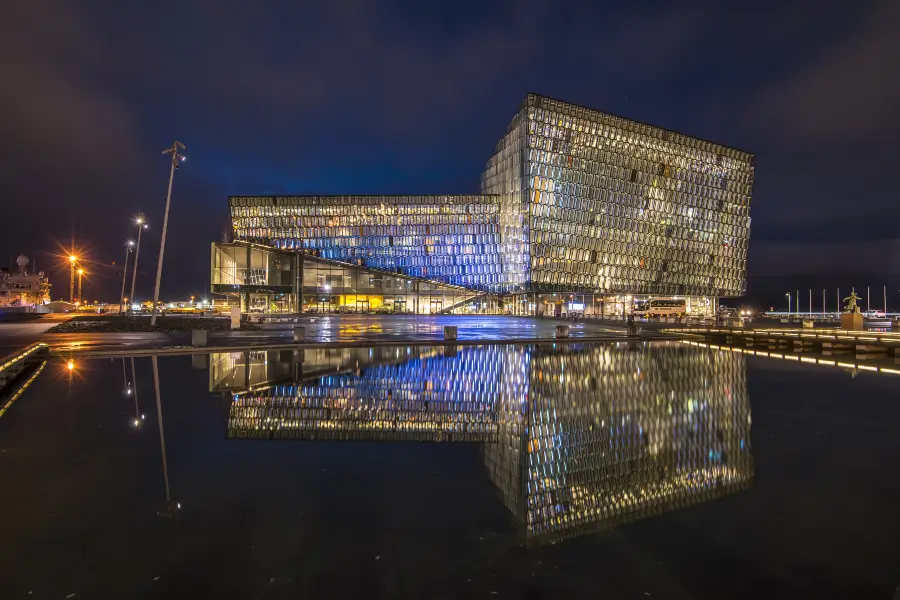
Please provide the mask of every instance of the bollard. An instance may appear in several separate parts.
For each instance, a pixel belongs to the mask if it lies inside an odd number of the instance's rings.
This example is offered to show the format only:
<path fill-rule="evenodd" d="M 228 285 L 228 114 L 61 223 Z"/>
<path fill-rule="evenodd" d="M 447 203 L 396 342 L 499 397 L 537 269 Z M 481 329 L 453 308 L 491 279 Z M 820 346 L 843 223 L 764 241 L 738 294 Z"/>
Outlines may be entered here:
<path fill-rule="evenodd" d="M 192 346 L 197 347 L 206 346 L 208 339 L 208 330 L 192 330 L 191 338 L 191 342 Z"/>
<path fill-rule="evenodd" d="M 556 325 L 556 338 L 569 338 L 569 326 L 565 325 Z"/>
<path fill-rule="evenodd" d="M 456 340 L 458 331 L 456 326 L 444 326 L 444 340 Z"/>
<path fill-rule="evenodd" d="M 305 327 L 293 327 L 293 342 L 305 342 Z"/>

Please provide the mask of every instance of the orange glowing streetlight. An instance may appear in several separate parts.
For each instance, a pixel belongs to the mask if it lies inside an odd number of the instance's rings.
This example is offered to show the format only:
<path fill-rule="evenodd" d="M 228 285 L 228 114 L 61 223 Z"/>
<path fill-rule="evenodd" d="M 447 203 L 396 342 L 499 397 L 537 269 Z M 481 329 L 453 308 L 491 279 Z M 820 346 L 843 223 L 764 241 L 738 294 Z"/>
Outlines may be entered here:
<path fill-rule="evenodd" d="M 70 302 L 75 302 L 75 269 L 77 258 L 74 254 L 69 254 L 70 270 Z"/>

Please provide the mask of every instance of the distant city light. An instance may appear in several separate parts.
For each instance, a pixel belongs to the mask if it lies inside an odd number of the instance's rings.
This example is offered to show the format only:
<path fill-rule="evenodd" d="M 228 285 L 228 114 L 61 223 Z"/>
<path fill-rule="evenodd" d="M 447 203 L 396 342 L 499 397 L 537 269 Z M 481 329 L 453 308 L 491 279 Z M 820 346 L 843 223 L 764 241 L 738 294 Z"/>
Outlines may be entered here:
<path fill-rule="evenodd" d="M 72 360 L 68 360 L 67 363 L 67 368 L 69 371 L 73 371 L 75 367 L 75 362 Z"/>

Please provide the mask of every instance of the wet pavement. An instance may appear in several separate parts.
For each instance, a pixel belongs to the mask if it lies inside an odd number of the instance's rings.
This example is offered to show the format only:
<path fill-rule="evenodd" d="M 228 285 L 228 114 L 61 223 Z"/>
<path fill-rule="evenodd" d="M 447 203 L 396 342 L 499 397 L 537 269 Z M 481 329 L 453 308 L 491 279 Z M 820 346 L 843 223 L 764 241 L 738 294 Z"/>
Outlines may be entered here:
<path fill-rule="evenodd" d="M 307 340 L 317 342 L 358 341 L 443 339 L 443 327 L 448 326 L 458 327 L 458 340 L 486 340 L 539 338 L 554 337 L 557 325 L 568 325 L 571 337 L 580 337 L 598 335 L 623 335 L 624 329 L 582 321 L 574 322 L 555 319 L 538 319 L 530 317 L 495 316 L 369 316 L 342 315 L 338 316 L 304 317 L 298 325 L 306 327 Z M 292 325 L 275 326 L 265 326 L 267 332 L 276 332 L 290 338 Z M 253 332 L 246 334 L 252 336 Z"/>
<path fill-rule="evenodd" d="M 159 405 L 152 358 L 79 360 L 71 370 L 55 360 L 0 421 L 0 509 L 5 531 L 0 538 L 0 589 L 4 598 L 341 597 L 398 598 L 890 598 L 900 582 L 900 484 L 895 471 L 900 458 L 900 377 L 776 360 L 674 343 L 580 344 L 565 350 L 517 345 L 458 348 L 392 348 L 253 351 L 157 359 Z"/>
<path fill-rule="evenodd" d="M 46 321 L 42 320 L 37 322 L 15 323 L 0 323 L 0 357 L 4 356 L 35 342 L 40 340 L 44 335 L 47 329 L 59 323 L 59 321 Z"/>
<path fill-rule="evenodd" d="M 527 317 L 493 316 L 378 316 L 337 315 L 333 316 L 304 316 L 295 324 L 262 325 L 258 330 L 236 331 L 210 331 L 208 340 L 211 345 L 235 345 L 277 343 L 292 341 L 292 329 L 295 325 L 305 327 L 306 342 L 356 342 L 442 340 L 444 326 L 457 326 L 459 340 L 496 340 L 550 338 L 555 336 L 557 325 L 569 325 L 571 337 L 624 335 L 624 328 L 598 323 L 565 321 L 558 319 L 538 319 Z M 130 349 L 134 350 L 190 344 L 190 332 L 157 333 L 149 332 L 125 332 L 45 333 L 46 329 L 59 322 L 16 325 L 0 325 L 0 348 L 7 347 L 9 352 L 35 341 L 46 341 L 55 351 L 73 351 L 104 348 Z"/>

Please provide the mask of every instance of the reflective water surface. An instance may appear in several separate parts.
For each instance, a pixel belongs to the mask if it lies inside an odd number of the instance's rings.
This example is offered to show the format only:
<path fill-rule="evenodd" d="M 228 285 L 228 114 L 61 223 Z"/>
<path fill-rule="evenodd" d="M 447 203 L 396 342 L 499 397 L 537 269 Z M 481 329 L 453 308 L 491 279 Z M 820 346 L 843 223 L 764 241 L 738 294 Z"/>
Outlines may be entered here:
<path fill-rule="evenodd" d="M 0 547 L 0 589 L 25 597 L 171 597 L 190 594 L 225 597 L 382 597 L 386 598 L 527 597 L 890 597 L 900 579 L 897 459 L 900 378 L 777 361 L 671 342 L 650 344 L 490 345 L 467 347 L 386 347 L 243 352 L 173 357 L 52 362 L 0 421 L 0 476 L 6 535 Z"/>

